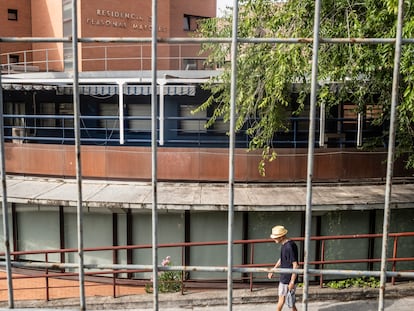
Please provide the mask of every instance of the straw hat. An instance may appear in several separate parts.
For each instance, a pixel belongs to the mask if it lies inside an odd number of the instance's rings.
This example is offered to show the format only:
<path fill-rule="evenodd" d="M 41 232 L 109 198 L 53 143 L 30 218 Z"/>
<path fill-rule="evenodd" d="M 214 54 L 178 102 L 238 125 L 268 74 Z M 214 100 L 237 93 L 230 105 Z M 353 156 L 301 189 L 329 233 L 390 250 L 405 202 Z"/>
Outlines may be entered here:
<path fill-rule="evenodd" d="M 273 239 L 278 238 L 284 236 L 288 233 L 288 230 L 285 229 L 284 226 L 275 226 L 272 228 L 272 232 L 270 236 Z"/>

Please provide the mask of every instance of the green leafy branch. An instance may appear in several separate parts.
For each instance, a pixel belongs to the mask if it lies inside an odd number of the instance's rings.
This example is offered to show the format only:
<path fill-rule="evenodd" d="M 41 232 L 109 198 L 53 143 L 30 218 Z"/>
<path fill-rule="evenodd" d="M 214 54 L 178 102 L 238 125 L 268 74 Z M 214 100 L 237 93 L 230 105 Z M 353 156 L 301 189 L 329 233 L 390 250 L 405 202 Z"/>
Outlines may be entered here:
<path fill-rule="evenodd" d="M 336 281 L 331 281 L 325 284 L 324 282 L 324 286 L 331 288 L 338 289 L 342 289 L 355 287 L 360 288 L 378 288 L 380 285 L 380 281 L 377 279 L 373 277 L 359 277 L 361 278 L 356 278 L 340 280 Z"/>

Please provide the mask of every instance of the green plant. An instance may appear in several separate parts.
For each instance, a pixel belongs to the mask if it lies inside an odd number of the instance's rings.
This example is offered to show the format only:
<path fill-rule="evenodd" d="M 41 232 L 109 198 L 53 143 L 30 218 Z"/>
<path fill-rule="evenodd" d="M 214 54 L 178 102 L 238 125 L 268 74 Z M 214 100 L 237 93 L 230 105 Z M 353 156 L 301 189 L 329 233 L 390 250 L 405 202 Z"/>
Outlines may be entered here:
<path fill-rule="evenodd" d="M 206 128 L 212 126 L 216 120 L 230 121 L 232 115 L 233 63 L 237 66 L 235 102 L 235 131 L 245 131 L 249 138 L 248 151 L 262 150 L 262 158 L 258 168 L 261 175 L 265 175 L 265 165 L 276 157 L 273 143 L 282 133 L 294 130 L 290 118 L 309 116 L 309 99 L 311 94 L 312 58 L 312 40 L 305 40 L 300 44 L 263 42 L 253 44 L 245 43 L 237 45 L 237 57 L 230 62 L 229 57 L 232 53 L 233 45 L 214 41 L 202 43 L 202 50 L 208 55 L 204 66 L 221 69 L 222 74 L 211 78 L 202 87 L 212 94 L 195 111 L 213 110 L 213 114 L 206 124 Z M 375 150 L 382 147 L 389 134 L 387 130 L 390 119 L 395 50 L 392 44 L 320 44 L 318 59 L 318 85 L 317 102 L 324 105 L 327 112 L 336 112 L 335 107 L 344 103 L 355 104 L 355 113 L 360 113 L 372 120 L 370 126 L 384 130 L 372 138 L 367 148 Z M 373 1 L 321 0 L 319 38 L 395 38 L 398 1 L 394 0 Z M 313 38 L 315 0 L 290 0 L 281 5 L 272 0 L 239 0 L 237 37 L 262 39 L 283 38 Z M 402 48 L 398 105 L 398 124 L 396 130 L 396 156 L 407 156 L 406 168 L 414 168 L 414 77 L 413 44 L 407 44 Z M 195 34 L 201 38 L 230 38 L 233 32 L 233 13 L 230 9 L 222 18 L 211 18 L 200 20 Z M 403 38 L 414 38 L 414 11 L 412 1 L 405 1 Z"/>
<path fill-rule="evenodd" d="M 373 277 L 361 277 L 359 278 L 346 279 L 337 281 L 331 281 L 329 282 L 324 284 L 325 286 L 336 289 L 341 289 L 353 287 L 359 287 L 366 288 L 364 287 L 378 288 L 380 283 L 381 282 L 377 279 Z"/>
<path fill-rule="evenodd" d="M 160 293 L 166 293 L 177 292 L 181 291 L 182 287 L 182 276 L 181 272 L 177 271 L 164 271 L 159 273 L 158 274 L 158 289 Z M 167 256 L 162 262 L 162 266 L 170 266 L 172 265 L 170 256 Z M 152 282 L 145 285 L 145 290 L 148 294 L 153 292 L 153 286 Z"/>

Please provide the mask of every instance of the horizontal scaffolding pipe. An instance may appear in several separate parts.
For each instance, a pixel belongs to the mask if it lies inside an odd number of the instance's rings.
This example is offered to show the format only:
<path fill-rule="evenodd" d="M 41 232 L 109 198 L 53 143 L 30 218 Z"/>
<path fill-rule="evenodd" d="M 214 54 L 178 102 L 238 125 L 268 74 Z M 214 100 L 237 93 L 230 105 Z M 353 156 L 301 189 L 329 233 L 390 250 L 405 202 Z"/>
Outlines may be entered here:
<path fill-rule="evenodd" d="M 321 38 L 319 43 L 330 44 L 396 44 L 396 38 Z M 238 38 L 238 43 L 258 43 L 281 44 L 313 44 L 313 38 Z M 86 37 L 84 38 L 78 38 L 78 42 L 85 43 L 94 43 L 98 42 L 107 43 L 151 43 L 152 38 L 148 37 L 131 37 L 129 38 L 125 37 L 121 38 L 113 37 Z M 231 44 L 232 40 L 231 38 L 206 38 L 176 37 L 174 38 L 158 38 L 156 42 L 161 43 L 226 43 Z M 0 42 L 61 42 L 68 43 L 72 42 L 72 37 L 63 37 L 59 38 L 55 37 L 0 37 Z M 402 39 L 402 44 L 414 44 L 414 38 L 408 38 L 406 39 Z"/>
<path fill-rule="evenodd" d="M 381 271 L 351 270 L 346 270 L 342 269 L 338 270 L 332 269 L 308 269 L 310 275 L 327 275 L 350 276 L 367 276 L 378 277 L 381 275 Z M 157 267 L 159 271 L 180 271 L 189 272 L 193 271 L 204 272 L 228 272 L 228 266 L 165 266 L 159 265 Z M 11 262 L 12 267 L 23 268 L 42 268 L 57 269 L 70 268 L 75 269 L 79 268 L 79 264 L 75 263 L 59 263 Z M 138 265 L 108 264 L 84 264 L 84 269 L 114 269 L 113 273 L 117 273 L 117 270 L 143 270 L 152 271 L 153 267 L 152 265 Z M 266 273 L 270 272 L 279 273 L 292 273 L 303 274 L 305 270 L 301 269 L 269 268 L 247 267 L 233 267 L 231 271 L 242 273 Z M 414 272 L 409 272 L 387 271 L 386 273 L 387 277 L 397 277 L 414 279 Z M 5 262 L 1 262 L 0 266 L 5 266 Z"/>

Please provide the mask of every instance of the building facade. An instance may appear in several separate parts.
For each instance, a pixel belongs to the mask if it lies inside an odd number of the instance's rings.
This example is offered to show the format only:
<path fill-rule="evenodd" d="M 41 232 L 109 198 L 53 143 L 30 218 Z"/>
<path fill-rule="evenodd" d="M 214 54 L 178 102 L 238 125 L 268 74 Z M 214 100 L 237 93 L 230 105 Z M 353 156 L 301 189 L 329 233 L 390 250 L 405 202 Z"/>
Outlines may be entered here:
<path fill-rule="evenodd" d="M 80 62 L 79 71 L 147 70 L 151 70 L 151 48 L 150 41 L 143 39 L 150 38 L 152 30 L 151 21 L 152 10 L 151 1 L 105 1 L 78 1 L 78 36 L 90 38 L 106 37 L 111 38 L 121 37 L 125 39 L 132 38 L 143 38 L 142 43 L 138 44 L 126 43 L 109 43 L 83 42 L 79 44 Z M 15 2 L 5 1 L 0 4 L 2 27 L 0 31 L 0 37 L 40 37 L 58 38 L 65 37 L 69 38 L 72 34 L 72 1 L 33 0 Z M 19 71 L 58 71 L 71 70 L 72 62 L 72 52 L 70 43 L 53 42 L 33 42 L 31 43 L 1 43 L 1 62 L 4 70 L 6 66 L 10 65 Z M 215 16 L 216 4 L 215 0 L 203 1 L 195 1 L 189 6 L 186 0 L 160 0 L 158 4 L 158 35 L 160 39 L 166 39 L 174 37 L 188 37 L 196 29 L 198 20 Z M 179 70 L 187 68 L 196 69 L 202 68 L 203 57 L 199 55 L 199 44 L 178 45 L 159 45 L 158 64 L 160 70 L 172 69 Z"/>
<path fill-rule="evenodd" d="M 151 39 L 151 1 L 85 1 L 79 1 L 78 10 L 80 67 L 81 132 L 82 176 L 92 185 L 85 198 L 85 247 L 147 244 L 151 242 L 151 214 L 146 200 L 137 200 L 148 193 L 141 192 L 151 179 Z M 72 71 L 71 42 L 0 42 L 7 175 L 13 251 L 30 251 L 48 248 L 75 248 L 77 242 L 74 179 L 76 172 Z M 173 44 L 166 39 L 190 36 L 200 18 L 214 17 L 216 9 L 215 0 L 191 0 L 191 7 L 186 0 L 159 0 L 159 7 L 159 44 L 157 85 L 158 111 L 158 179 L 167 186 L 159 191 L 165 198 L 160 216 L 160 243 L 208 242 L 227 239 L 226 200 L 218 189 L 226 188 L 228 176 L 228 124 L 219 119 L 212 129 L 203 126 L 214 111 L 193 113 L 194 109 L 209 96 L 201 86 L 208 78 L 218 75 L 220 71 L 204 67 L 198 44 Z M 320 185 L 331 184 L 334 190 L 324 187 L 313 220 L 312 234 L 316 236 L 377 233 L 381 232 L 383 190 L 387 157 L 386 142 L 374 151 L 365 151 L 357 146 L 357 135 L 369 138 L 381 130 L 370 125 L 370 116 L 364 115 L 362 128 L 358 117 L 346 103 L 325 114 L 319 112 L 317 118 L 327 117 L 326 128 L 319 128 L 317 134 L 322 137 L 323 144 L 316 143 L 314 181 Z M 304 236 L 305 191 L 309 119 L 309 108 L 300 116 L 289 119 L 289 133 L 278 133 L 274 142 L 278 156 L 276 160 L 267 164 L 265 176 L 260 175 L 258 169 L 260 153 L 246 153 L 250 138 L 242 131 L 236 136 L 235 179 L 241 189 L 236 198 L 235 238 L 240 240 L 268 238 L 270 229 L 275 224 L 284 224 L 292 237 Z M 71 1 L 39 0 L 3 1 L 0 6 L 0 37 L 69 37 L 72 33 Z M 408 187 L 408 192 L 400 192 L 393 207 L 391 231 L 413 232 L 414 193 L 410 192 L 413 172 L 405 169 L 403 157 L 396 161 L 394 174 L 400 182 L 394 187 Z M 182 250 L 178 248 L 163 249 L 161 256 L 171 255 L 175 262 L 187 265 L 226 265 L 225 245 Z M 378 258 L 382 241 L 340 241 L 327 247 L 326 251 L 332 259 Z M 151 249 L 124 252 L 114 259 L 112 252 L 100 252 L 87 255 L 86 263 L 125 263 L 146 264 L 151 262 Z M 254 255 L 254 263 L 273 263 L 277 252 L 271 243 L 257 248 Z M 247 264 L 253 255 L 249 249 L 237 246 L 235 250 L 235 264 Z M 414 257 L 414 243 L 407 239 L 400 246 L 400 257 Z M 96 37 L 142 39 L 143 43 L 131 42 L 93 42 Z M 358 191 L 369 192 L 365 185 L 371 185 L 379 197 L 373 200 L 357 195 Z M 189 278 L 218 278 L 224 275 L 192 273 Z M 202 189 L 209 203 L 201 204 L 194 198 L 201 197 L 200 184 L 212 187 Z M 337 201 L 323 202 L 325 192 L 337 193 Z M 357 269 L 374 268 L 366 263 L 356 263 L 345 266 Z M 25 260 L 44 260 L 39 256 L 31 254 L 19 257 Z M 282 195 L 285 186 L 294 187 L 292 197 Z M 319 243 L 315 242 L 312 260 L 318 260 Z M 400 263 L 400 269 L 412 270 L 412 262 Z M 185 191 L 179 193 L 180 200 L 174 201 L 172 194 L 177 188 Z M 62 259 L 66 262 L 76 261 L 74 254 Z M 132 277 L 149 278 L 148 274 L 137 273 Z M 91 180 L 107 181 L 95 185 Z M 251 189 L 250 198 L 243 189 Z M 51 260 L 63 260 L 57 255 Z M 271 194 L 280 190 L 278 197 Z M 113 192 L 103 192 L 108 187 Z M 175 190 L 167 187 L 170 182 Z"/>

